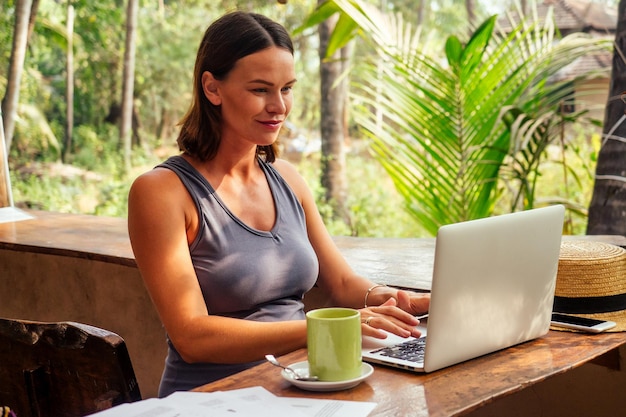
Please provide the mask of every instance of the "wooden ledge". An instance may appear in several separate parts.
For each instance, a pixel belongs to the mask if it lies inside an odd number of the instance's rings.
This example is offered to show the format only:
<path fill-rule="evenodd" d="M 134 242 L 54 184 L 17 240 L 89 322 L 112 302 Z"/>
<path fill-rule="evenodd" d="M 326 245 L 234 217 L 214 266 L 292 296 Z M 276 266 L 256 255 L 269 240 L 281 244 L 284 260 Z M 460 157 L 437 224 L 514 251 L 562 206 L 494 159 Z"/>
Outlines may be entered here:
<path fill-rule="evenodd" d="M 26 210 L 26 214 L 33 215 L 33 219 L 4 223 L 0 223 L 0 250 L 7 250 L 57 255 L 94 260 L 129 266 L 136 266 L 128 235 L 126 219 L 100 216 L 58 213 L 43 211 Z M 334 241 L 351 266 L 359 273 L 377 282 L 400 287 L 429 290 L 434 256 L 434 238 L 380 238 L 334 237 Z M 568 240 L 573 239 L 598 240 L 626 247 L 626 236 L 578 235 L 563 237 Z"/>
<path fill-rule="evenodd" d="M 129 266 L 136 266 L 127 231 L 127 222 L 125 218 L 104 217 L 100 216 L 56 213 L 44 211 L 24 210 L 34 218 L 25 220 L 0 224 L 0 249 L 5 250 L 39 253 L 88 259 Z"/>

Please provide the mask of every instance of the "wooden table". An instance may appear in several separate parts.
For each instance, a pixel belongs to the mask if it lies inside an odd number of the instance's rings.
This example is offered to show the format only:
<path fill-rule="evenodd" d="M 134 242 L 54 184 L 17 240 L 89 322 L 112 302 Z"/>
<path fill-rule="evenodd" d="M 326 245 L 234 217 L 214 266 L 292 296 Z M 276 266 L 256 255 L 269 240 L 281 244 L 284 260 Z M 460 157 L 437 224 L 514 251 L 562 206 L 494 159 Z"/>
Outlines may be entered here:
<path fill-rule="evenodd" d="M 254 386 L 261 386 L 278 396 L 321 398 L 328 399 L 375 402 L 377 406 L 369 416 L 412 416 L 421 417 L 456 416 L 466 414 L 495 400 L 516 392 L 553 376 L 567 372 L 586 363 L 597 361 L 619 368 L 617 348 L 626 343 L 626 333 L 610 333 L 594 335 L 555 331 L 550 331 L 546 336 L 488 355 L 428 374 L 416 374 L 401 370 L 375 365 L 374 374 L 356 387 L 344 391 L 325 393 L 304 391 L 292 386 L 280 376 L 280 370 L 266 363 L 219 381 L 199 387 L 195 391 L 207 392 L 236 389 Z M 288 364 L 307 359 L 305 349 L 280 357 L 281 362 Z"/>

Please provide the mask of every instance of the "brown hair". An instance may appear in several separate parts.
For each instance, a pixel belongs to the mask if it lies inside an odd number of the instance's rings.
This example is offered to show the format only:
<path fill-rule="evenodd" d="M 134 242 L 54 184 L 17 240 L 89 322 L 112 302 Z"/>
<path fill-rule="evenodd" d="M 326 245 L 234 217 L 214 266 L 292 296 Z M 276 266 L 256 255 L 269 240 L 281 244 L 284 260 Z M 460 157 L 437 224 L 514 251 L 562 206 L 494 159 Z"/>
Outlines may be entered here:
<path fill-rule="evenodd" d="M 213 105 L 203 94 L 202 74 L 208 70 L 216 79 L 221 80 L 225 78 L 239 59 L 264 49 L 274 46 L 286 49 L 293 55 L 294 51 L 291 39 L 284 27 L 268 18 L 259 14 L 236 11 L 223 16 L 211 24 L 206 31 L 198 49 L 194 70 L 193 100 L 189 110 L 180 123 L 181 129 L 177 141 L 180 150 L 203 161 L 214 159 L 221 140 L 222 122 L 221 107 Z M 257 146 L 257 156 L 264 156 L 268 162 L 273 162 L 277 155 L 277 144 L 266 146 Z"/>

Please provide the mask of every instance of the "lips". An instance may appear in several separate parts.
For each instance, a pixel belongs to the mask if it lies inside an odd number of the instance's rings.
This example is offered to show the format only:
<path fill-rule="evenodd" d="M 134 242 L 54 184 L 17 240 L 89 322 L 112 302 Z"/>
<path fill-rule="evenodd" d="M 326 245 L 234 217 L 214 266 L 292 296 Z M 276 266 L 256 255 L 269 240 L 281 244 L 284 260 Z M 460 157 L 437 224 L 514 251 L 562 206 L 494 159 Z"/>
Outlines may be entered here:
<path fill-rule="evenodd" d="M 261 123 L 268 126 L 277 126 L 281 125 L 283 121 L 281 120 L 267 120 L 265 121 L 260 121 L 260 123 Z"/>

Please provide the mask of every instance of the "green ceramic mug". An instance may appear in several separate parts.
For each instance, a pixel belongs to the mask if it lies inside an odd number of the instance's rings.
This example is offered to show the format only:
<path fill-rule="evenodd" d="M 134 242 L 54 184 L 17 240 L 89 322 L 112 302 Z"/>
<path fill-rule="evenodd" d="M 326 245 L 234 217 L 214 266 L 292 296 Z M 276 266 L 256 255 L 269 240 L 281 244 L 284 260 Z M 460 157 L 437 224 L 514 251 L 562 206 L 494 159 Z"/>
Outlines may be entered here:
<path fill-rule="evenodd" d="M 310 311 L 306 314 L 307 326 L 307 340 L 309 371 L 311 375 L 317 376 L 320 381 L 341 381 L 360 377 L 362 370 L 361 343 L 361 329 L 360 312 L 354 309 L 344 308 L 324 308 Z"/>

